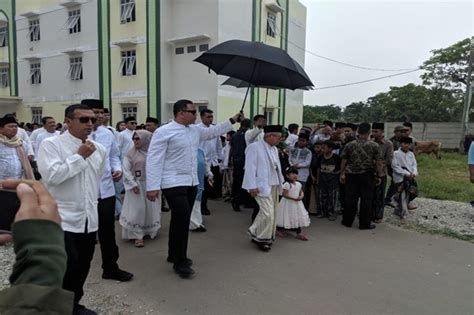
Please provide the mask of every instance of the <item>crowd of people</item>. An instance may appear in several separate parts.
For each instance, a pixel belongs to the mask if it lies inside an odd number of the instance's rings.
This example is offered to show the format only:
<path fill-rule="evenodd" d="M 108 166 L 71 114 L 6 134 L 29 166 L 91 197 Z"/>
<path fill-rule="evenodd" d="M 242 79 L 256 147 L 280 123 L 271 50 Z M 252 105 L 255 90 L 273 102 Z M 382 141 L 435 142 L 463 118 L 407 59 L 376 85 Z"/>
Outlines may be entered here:
<path fill-rule="evenodd" d="M 129 117 L 112 127 L 109 123 L 110 118 L 101 100 L 87 99 L 66 108 L 63 123 L 59 125 L 54 117 L 43 117 L 41 126 L 35 129 L 29 124 L 19 124 L 13 115 L 6 115 L 0 119 L 0 180 L 13 179 L 41 180 L 58 205 L 67 261 L 62 282 L 63 289 L 74 293 L 74 314 L 95 314 L 79 303 L 98 239 L 101 251 L 103 278 L 124 281 L 132 280 L 133 274 L 118 267 L 119 249 L 115 240 L 115 221 L 120 220 L 122 239 L 132 241 L 137 248 L 145 246 L 145 240 L 155 238 L 161 226 L 161 211 L 171 211 L 167 261 L 173 264 L 174 271 L 183 278 L 190 278 L 195 272 L 187 252 L 189 231 L 207 232 L 203 217 L 216 210 L 208 207 L 208 199 L 221 199 L 231 203 L 233 211 L 240 212 L 242 207 L 254 209 L 248 233 L 259 250 L 270 251 L 276 237 L 289 237 L 294 231 L 296 239 L 306 241 L 310 238 L 302 230 L 310 225 L 310 215 L 334 221 L 342 214 L 342 226 L 351 227 L 358 214 L 359 230 L 372 229 L 383 220 L 385 205 L 391 205 L 402 221 L 415 207 L 417 166 L 413 150 L 414 140 L 411 134 L 411 123 L 395 127 L 393 138 L 384 139 L 384 123 L 346 123 L 326 121 L 313 128 L 292 123 L 286 128 L 280 125 L 267 125 L 265 116 L 256 114 L 252 121 L 241 112 L 218 124 L 213 124 L 214 114 L 209 108 L 199 112 L 201 123 L 195 124 L 198 112 L 190 100 L 178 100 L 173 107 L 174 119 L 161 125 L 156 118 L 148 117 L 145 124 L 138 125 L 135 117 Z M 9 196 L 7 216 L 12 223 L 19 204 Z"/>

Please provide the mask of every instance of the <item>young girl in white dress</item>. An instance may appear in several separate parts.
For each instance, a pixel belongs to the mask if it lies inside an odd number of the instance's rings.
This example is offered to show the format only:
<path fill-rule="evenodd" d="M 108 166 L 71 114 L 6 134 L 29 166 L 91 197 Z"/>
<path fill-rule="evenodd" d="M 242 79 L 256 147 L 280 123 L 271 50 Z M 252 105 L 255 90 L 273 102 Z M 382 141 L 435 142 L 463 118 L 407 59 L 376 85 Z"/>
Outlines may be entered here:
<path fill-rule="evenodd" d="M 288 167 L 285 172 L 286 181 L 282 185 L 283 189 L 282 200 L 281 198 L 277 212 L 277 227 L 276 236 L 285 237 L 289 235 L 287 232 L 288 230 L 296 232 L 296 238 L 300 240 L 307 241 L 308 239 L 306 235 L 302 232 L 302 228 L 309 226 L 310 222 L 309 216 L 307 210 L 306 210 L 302 201 L 304 197 L 301 183 L 297 181 L 298 175 L 298 170 L 294 167 Z"/>

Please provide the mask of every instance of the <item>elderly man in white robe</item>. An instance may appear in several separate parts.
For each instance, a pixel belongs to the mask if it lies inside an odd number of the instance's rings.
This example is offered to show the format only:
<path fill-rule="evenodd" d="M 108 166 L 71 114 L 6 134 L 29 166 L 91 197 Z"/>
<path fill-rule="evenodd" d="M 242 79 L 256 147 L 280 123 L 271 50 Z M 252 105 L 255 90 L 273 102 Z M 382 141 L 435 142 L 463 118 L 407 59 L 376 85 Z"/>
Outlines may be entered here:
<path fill-rule="evenodd" d="M 276 145 L 280 142 L 282 133 L 282 126 L 278 125 L 264 126 L 264 135 L 263 140 L 258 141 L 249 145 L 246 150 L 245 173 L 242 188 L 247 190 L 252 197 L 254 197 L 260 208 L 259 212 L 253 223 L 248 230 L 253 242 L 263 251 L 269 251 L 274 240 L 276 227 L 276 211 L 279 201 L 279 195 L 283 181 L 281 166 Z"/>

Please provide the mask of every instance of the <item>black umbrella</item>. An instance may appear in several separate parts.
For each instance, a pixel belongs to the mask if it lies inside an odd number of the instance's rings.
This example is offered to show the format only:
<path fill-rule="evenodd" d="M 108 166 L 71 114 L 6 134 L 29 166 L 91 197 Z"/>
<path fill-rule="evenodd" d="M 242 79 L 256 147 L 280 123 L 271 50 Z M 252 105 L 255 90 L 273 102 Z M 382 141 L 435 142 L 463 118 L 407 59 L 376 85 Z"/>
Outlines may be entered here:
<path fill-rule="evenodd" d="M 282 49 L 257 42 L 252 42 L 240 40 L 231 40 L 220 44 L 205 52 L 200 56 L 194 60 L 207 66 L 218 74 L 224 75 L 246 81 L 249 83 L 242 108 L 243 109 L 248 92 L 251 85 L 258 86 L 264 86 L 280 88 L 286 88 L 294 90 L 303 87 L 314 86 L 302 67 Z"/>
<path fill-rule="evenodd" d="M 221 85 L 225 85 L 232 86 L 239 88 L 248 88 L 249 86 L 253 87 L 266 88 L 266 96 L 265 101 L 264 112 L 266 112 L 267 103 L 268 97 L 268 89 L 272 89 L 274 90 L 279 89 L 279 87 L 271 86 L 256 86 L 245 81 L 239 79 L 233 78 L 228 78 L 228 79 L 224 81 Z M 313 88 L 309 86 L 305 86 L 298 89 L 306 90 L 310 90 Z"/>

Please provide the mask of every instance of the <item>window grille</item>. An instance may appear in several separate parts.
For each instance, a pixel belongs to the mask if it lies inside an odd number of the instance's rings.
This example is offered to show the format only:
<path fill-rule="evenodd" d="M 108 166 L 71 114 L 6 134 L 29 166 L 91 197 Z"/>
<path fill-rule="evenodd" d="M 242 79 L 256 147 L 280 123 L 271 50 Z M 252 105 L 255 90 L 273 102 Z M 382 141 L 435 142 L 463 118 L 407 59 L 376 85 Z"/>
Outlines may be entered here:
<path fill-rule="evenodd" d="M 9 75 L 8 68 L 0 68 L 0 88 L 5 88 L 9 86 Z"/>
<path fill-rule="evenodd" d="M 41 64 L 39 63 L 33 63 L 35 64 L 30 64 L 30 83 L 33 84 L 41 84 Z"/>
<path fill-rule="evenodd" d="M 0 30 L 0 47 L 6 47 L 8 42 L 8 31 L 7 27 L 1 27 Z"/>
<path fill-rule="evenodd" d="M 42 108 L 33 108 L 31 109 L 32 115 L 32 123 L 36 123 L 40 125 L 41 125 L 42 121 Z"/>
<path fill-rule="evenodd" d="M 68 29 L 70 34 L 77 33 L 81 32 L 81 15 L 80 10 L 72 10 L 74 11 L 69 11 L 68 16 L 68 18 L 63 28 L 64 29 Z"/>
<path fill-rule="evenodd" d="M 70 58 L 70 65 L 69 70 L 67 76 L 71 80 L 82 80 L 83 78 L 82 58 L 83 57 L 72 57 L 74 58 Z"/>
<path fill-rule="evenodd" d="M 127 117 L 137 117 L 137 106 L 135 105 L 126 105 L 122 107 L 122 117 L 124 121 Z"/>
<path fill-rule="evenodd" d="M 268 13 L 267 20 L 267 25 L 266 34 L 271 37 L 275 37 L 276 33 L 276 17 L 274 14 L 270 13 Z"/>
<path fill-rule="evenodd" d="M 123 24 L 131 22 L 136 21 L 135 2 L 135 0 L 121 0 L 121 24 Z"/>
<path fill-rule="evenodd" d="M 122 51 L 121 56 L 121 63 L 119 68 L 121 73 L 123 76 L 127 76 L 136 75 L 136 50 L 131 50 L 127 51 Z"/>
<path fill-rule="evenodd" d="M 40 40 L 40 26 L 39 19 L 34 19 L 36 20 L 30 20 L 29 23 L 29 31 L 27 35 L 27 37 L 29 37 L 31 42 Z"/>

